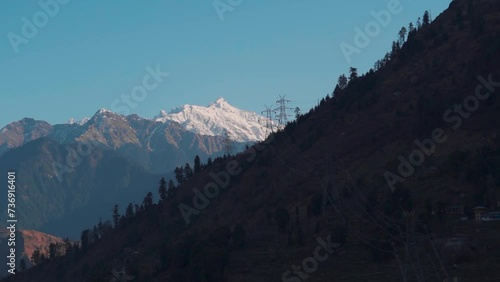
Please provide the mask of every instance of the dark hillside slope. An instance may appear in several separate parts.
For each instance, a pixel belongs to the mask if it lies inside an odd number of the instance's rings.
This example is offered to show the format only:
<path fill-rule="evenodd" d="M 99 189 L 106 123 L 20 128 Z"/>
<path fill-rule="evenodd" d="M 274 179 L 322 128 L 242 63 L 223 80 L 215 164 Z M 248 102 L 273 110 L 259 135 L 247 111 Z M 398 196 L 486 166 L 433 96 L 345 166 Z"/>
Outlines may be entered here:
<path fill-rule="evenodd" d="M 499 193 L 500 175 L 500 89 L 496 82 L 486 85 L 482 79 L 500 81 L 500 1 L 453 1 L 449 9 L 429 24 L 421 27 L 376 70 L 351 80 L 345 89 L 336 89 L 334 98 L 327 97 L 313 110 L 287 126 L 285 130 L 271 136 L 268 141 L 227 160 L 220 159 L 189 179 L 164 202 L 150 206 L 75 256 L 57 258 L 4 281 L 108 281 L 113 278 L 111 270 L 123 268 L 138 281 L 366 281 L 374 282 L 401 281 L 401 269 L 409 268 L 409 276 L 422 277 L 421 281 L 442 281 L 447 278 L 460 277 L 460 281 L 496 281 L 499 274 L 498 234 L 500 226 L 495 222 L 461 222 L 458 215 L 446 215 L 443 210 L 450 205 L 463 204 L 466 214 L 471 214 L 472 206 L 483 205 L 494 211 L 496 204 L 491 201 Z M 401 160 L 416 156 L 416 139 L 423 141 L 432 137 L 445 142 L 427 147 L 428 155 L 421 153 L 424 161 L 398 173 Z M 480 85 L 484 85 L 479 91 L 492 90 L 491 97 L 478 101 L 478 108 L 464 113 L 458 105 L 470 100 Z M 212 198 L 204 200 L 198 192 L 212 182 L 224 187 L 223 174 L 229 185 L 216 193 L 212 184 L 206 194 Z M 400 174 L 392 188 L 386 181 L 387 172 Z M 180 211 L 179 206 L 192 213 L 187 224 Z M 460 244 L 446 244 L 451 237 L 464 238 Z M 337 243 L 329 247 L 325 240 Z"/>

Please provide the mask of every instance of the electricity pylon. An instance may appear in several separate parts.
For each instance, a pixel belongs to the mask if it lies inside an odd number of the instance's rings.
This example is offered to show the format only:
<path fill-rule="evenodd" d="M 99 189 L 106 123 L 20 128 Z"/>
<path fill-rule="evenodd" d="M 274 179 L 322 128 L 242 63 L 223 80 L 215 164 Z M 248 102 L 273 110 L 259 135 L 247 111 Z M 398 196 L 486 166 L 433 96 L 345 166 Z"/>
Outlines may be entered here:
<path fill-rule="evenodd" d="M 288 118 L 290 115 L 286 113 L 288 110 L 292 110 L 292 108 L 287 107 L 286 104 L 292 101 L 286 99 L 286 95 L 282 96 L 280 94 L 280 99 L 275 102 L 279 105 L 277 109 L 275 109 L 277 121 L 279 128 L 282 129 L 285 127 L 288 122 Z"/>

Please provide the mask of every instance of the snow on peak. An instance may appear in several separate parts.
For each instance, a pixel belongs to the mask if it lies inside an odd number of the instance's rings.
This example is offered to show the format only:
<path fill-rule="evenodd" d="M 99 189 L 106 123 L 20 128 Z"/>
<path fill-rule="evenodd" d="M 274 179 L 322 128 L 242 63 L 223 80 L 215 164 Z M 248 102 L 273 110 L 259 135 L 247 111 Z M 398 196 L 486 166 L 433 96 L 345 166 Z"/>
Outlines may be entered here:
<path fill-rule="evenodd" d="M 161 110 L 158 115 L 154 116 L 153 120 L 159 120 L 168 116 L 168 114 L 165 110 Z"/>
<path fill-rule="evenodd" d="M 245 142 L 256 141 L 265 139 L 266 130 L 259 122 L 265 118 L 256 113 L 239 109 L 232 106 L 223 98 L 219 97 L 216 101 L 212 103 L 207 107 L 192 105 L 185 105 L 181 107 L 175 108 L 167 114 L 165 111 L 161 111 L 159 115 L 155 117 L 155 121 L 167 122 L 168 121 L 174 121 L 180 124 L 187 130 L 203 135 L 214 136 L 221 136 L 226 129 L 236 142 Z"/>
<path fill-rule="evenodd" d="M 84 125 L 88 120 L 89 122 L 89 118 L 87 117 L 83 118 L 83 119 L 79 121 L 74 119 L 75 118 L 70 118 L 67 123 L 68 124 L 72 125 L 73 124 Z"/>
<path fill-rule="evenodd" d="M 88 117 L 86 117 L 82 119 L 79 123 L 81 125 L 83 125 L 89 121 L 91 119 Z"/>
<path fill-rule="evenodd" d="M 99 114 L 114 113 L 104 108 L 102 108 L 95 114 Z"/>
<path fill-rule="evenodd" d="M 215 102 L 211 103 L 209 107 L 214 107 L 221 108 L 225 107 L 230 106 L 227 102 L 223 97 L 219 97 Z"/>
<path fill-rule="evenodd" d="M 124 116 L 118 114 L 112 111 L 108 110 L 104 108 L 102 108 L 98 111 L 97 111 L 91 119 L 92 120 L 99 119 L 124 119 Z"/>

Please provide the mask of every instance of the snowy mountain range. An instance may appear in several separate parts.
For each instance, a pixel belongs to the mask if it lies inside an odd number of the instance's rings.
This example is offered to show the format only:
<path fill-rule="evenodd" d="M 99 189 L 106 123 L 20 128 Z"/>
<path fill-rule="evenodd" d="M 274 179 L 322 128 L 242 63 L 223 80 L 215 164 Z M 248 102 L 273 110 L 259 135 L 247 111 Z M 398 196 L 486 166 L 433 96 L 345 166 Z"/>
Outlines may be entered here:
<path fill-rule="evenodd" d="M 210 136 L 221 136 L 225 129 L 234 141 L 243 142 L 248 142 L 264 140 L 266 136 L 265 128 L 261 124 L 264 118 L 256 113 L 239 109 L 229 104 L 224 98 L 221 97 L 207 107 L 192 105 L 186 105 L 173 109 L 168 113 L 163 110 L 153 120 L 162 122 L 173 121 L 178 123 L 185 129 L 198 134 Z"/>
<path fill-rule="evenodd" d="M 152 119 L 152 121 L 166 123 L 170 121 L 179 123 L 184 129 L 197 134 L 209 136 L 221 136 L 226 130 L 235 142 L 251 142 L 264 140 L 266 136 L 265 128 L 262 126 L 264 117 L 254 112 L 239 109 L 229 104 L 223 97 L 219 97 L 216 101 L 205 107 L 196 105 L 185 105 L 174 108 L 169 112 L 161 110 L 159 114 Z M 86 117 L 82 120 L 78 121 L 72 118 L 66 123 L 71 125 L 75 124 L 79 125 L 83 125 L 88 122 L 91 118 Z M 111 112 L 105 109 L 101 109 L 98 113 Z"/>
<path fill-rule="evenodd" d="M 66 144 L 74 142 L 91 142 L 113 150 L 123 150 L 132 146 L 139 147 L 141 151 L 154 154 L 155 151 L 164 151 L 168 146 L 171 153 L 176 150 L 183 151 L 185 156 L 191 158 L 192 153 L 187 151 L 193 150 L 201 155 L 208 156 L 221 151 L 220 137 L 225 130 L 236 143 L 243 144 L 265 139 L 265 128 L 258 122 L 265 118 L 253 112 L 242 110 L 230 105 L 226 100 L 220 98 L 206 107 L 191 105 L 186 105 L 174 109 L 169 113 L 163 111 L 151 120 L 134 115 L 124 116 L 105 109 L 100 109 L 91 117 L 78 122 L 72 119 L 66 124 L 52 125 L 46 122 L 27 118 L 9 124 L 0 130 L 0 155 L 11 149 L 19 147 L 38 138 L 47 137 L 61 144 Z"/>

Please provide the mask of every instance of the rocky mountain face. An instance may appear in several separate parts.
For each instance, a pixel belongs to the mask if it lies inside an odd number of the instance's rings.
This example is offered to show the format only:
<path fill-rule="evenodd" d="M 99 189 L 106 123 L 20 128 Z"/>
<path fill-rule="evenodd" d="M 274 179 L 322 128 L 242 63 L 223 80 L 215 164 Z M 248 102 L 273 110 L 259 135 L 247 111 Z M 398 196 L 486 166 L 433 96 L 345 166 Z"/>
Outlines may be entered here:
<path fill-rule="evenodd" d="M 47 122 L 26 118 L 8 125 L 0 130 L 0 156 L 10 149 L 19 147 L 29 142 L 42 137 L 47 137 L 61 144 L 69 144 L 73 142 L 82 142 L 92 146 L 117 151 L 125 158 L 138 162 L 147 170 L 156 173 L 163 173 L 193 160 L 195 156 L 199 155 L 201 159 L 206 159 L 210 156 L 217 156 L 222 154 L 222 147 L 221 136 L 224 131 L 228 132 L 235 145 L 235 149 L 240 149 L 246 144 L 265 139 L 265 130 L 259 122 L 264 118 L 255 113 L 241 110 L 228 104 L 222 97 L 207 107 L 187 105 L 172 111 L 169 115 L 164 112 L 153 120 L 142 118 L 137 115 L 122 116 L 108 110 L 102 109 L 95 113 L 93 117 L 81 123 L 74 123 L 51 125 Z"/>
<path fill-rule="evenodd" d="M 221 97 L 207 107 L 192 105 L 186 105 L 174 109 L 168 114 L 162 110 L 159 115 L 154 120 L 163 122 L 170 121 L 174 121 L 178 123 L 185 129 L 201 135 L 216 136 L 220 136 L 226 130 L 235 141 L 242 142 L 251 142 L 265 139 L 265 129 L 263 126 L 264 117 L 253 112 L 241 110 L 229 104 L 225 99 Z"/>
<path fill-rule="evenodd" d="M 42 121 L 38 121 L 31 118 L 26 118 L 19 121 L 11 123 L 0 130 L 0 156 L 9 149 L 19 147 L 33 140 L 43 137 L 47 136 L 51 131 L 52 127 L 49 123 Z"/>

